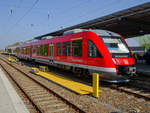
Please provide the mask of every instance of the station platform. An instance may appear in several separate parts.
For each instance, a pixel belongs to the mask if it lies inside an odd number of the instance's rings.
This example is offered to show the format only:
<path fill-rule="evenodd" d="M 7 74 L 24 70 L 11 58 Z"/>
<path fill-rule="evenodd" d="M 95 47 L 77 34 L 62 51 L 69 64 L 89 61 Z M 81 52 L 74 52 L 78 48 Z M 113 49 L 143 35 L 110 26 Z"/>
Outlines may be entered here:
<path fill-rule="evenodd" d="M 28 109 L 26 107 L 21 99 L 18 95 L 13 87 L 7 78 L 5 74 L 1 69 L 0 67 L 0 113 L 29 113 Z"/>
<path fill-rule="evenodd" d="M 141 74 L 145 75 L 150 76 L 150 65 L 146 64 L 136 64 L 137 72 L 137 74 Z"/>

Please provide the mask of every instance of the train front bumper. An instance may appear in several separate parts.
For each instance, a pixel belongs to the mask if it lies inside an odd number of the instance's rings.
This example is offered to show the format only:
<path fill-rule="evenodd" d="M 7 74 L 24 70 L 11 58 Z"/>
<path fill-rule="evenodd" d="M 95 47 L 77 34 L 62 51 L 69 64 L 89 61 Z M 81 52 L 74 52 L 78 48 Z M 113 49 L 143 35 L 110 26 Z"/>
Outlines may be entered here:
<path fill-rule="evenodd" d="M 125 83 L 130 81 L 130 77 L 127 75 L 118 75 L 118 74 L 114 72 L 113 74 L 113 72 L 111 73 L 107 72 L 109 73 L 103 73 L 99 74 L 100 78 L 100 80 L 105 81 L 112 83 Z"/>

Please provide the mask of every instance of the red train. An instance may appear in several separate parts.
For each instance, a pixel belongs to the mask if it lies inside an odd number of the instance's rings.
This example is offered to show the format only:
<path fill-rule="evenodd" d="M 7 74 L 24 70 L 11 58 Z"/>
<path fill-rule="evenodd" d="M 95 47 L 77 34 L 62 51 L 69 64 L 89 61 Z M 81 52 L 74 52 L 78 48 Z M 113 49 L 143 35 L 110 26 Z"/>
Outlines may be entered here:
<path fill-rule="evenodd" d="M 65 32 L 63 36 L 59 36 L 50 38 L 49 39 L 41 40 L 34 42 L 27 43 L 21 44 L 17 47 L 17 57 L 34 61 L 44 63 L 62 68 L 65 70 L 70 70 L 78 75 L 90 76 L 92 73 L 97 72 L 95 73 L 100 73 L 100 79 L 110 82 L 127 82 L 129 81 L 131 76 L 133 76 L 136 72 L 135 64 L 133 56 L 132 57 L 131 52 L 126 43 L 124 39 L 121 35 L 109 31 L 103 30 L 92 30 L 77 29 Z"/>

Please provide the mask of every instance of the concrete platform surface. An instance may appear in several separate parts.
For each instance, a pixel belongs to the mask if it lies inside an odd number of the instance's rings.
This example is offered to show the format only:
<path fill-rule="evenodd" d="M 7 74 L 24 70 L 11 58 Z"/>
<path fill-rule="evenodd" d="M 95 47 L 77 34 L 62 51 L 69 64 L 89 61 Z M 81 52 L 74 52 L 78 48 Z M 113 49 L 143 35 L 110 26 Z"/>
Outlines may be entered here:
<path fill-rule="evenodd" d="M 137 64 L 136 63 L 137 73 L 150 76 L 150 65 L 146 64 Z"/>
<path fill-rule="evenodd" d="M 6 76 L 2 70 L 1 69 L 0 67 L 0 113 L 29 113 L 29 112 L 21 99 L 18 95 L 15 90 L 11 84 L 8 80 Z"/>

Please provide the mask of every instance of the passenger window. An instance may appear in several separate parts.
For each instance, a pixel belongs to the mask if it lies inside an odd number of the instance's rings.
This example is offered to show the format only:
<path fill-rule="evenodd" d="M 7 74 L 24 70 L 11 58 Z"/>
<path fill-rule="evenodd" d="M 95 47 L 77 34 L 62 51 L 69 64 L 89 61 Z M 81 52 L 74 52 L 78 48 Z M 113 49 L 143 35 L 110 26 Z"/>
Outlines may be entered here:
<path fill-rule="evenodd" d="M 44 47 L 44 56 L 48 56 L 48 44 L 45 44 Z"/>
<path fill-rule="evenodd" d="M 30 47 L 28 47 L 28 55 L 30 55 Z"/>
<path fill-rule="evenodd" d="M 26 53 L 25 52 L 24 48 L 22 48 L 22 54 Z"/>
<path fill-rule="evenodd" d="M 35 54 L 35 46 L 32 46 L 32 52 L 34 56 Z"/>
<path fill-rule="evenodd" d="M 40 56 L 43 56 L 43 45 L 40 45 Z"/>
<path fill-rule="evenodd" d="M 23 54 L 26 55 L 26 48 L 23 48 Z"/>
<path fill-rule="evenodd" d="M 58 43 L 56 44 L 57 48 L 57 56 L 61 56 L 61 43 Z"/>
<path fill-rule="evenodd" d="M 24 48 L 25 52 L 25 55 L 27 55 L 27 48 Z"/>
<path fill-rule="evenodd" d="M 39 56 L 39 48 L 40 47 L 36 46 L 36 56 Z"/>
<path fill-rule="evenodd" d="M 95 45 L 91 40 L 88 40 L 88 57 L 91 57 L 102 58 L 102 56 Z"/>
<path fill-rule="evenodd" d="M 19 48 L 16 48 L 16 52 L 18 55 L 19 51 Z"/>
<path fill-rule="evenodd" d="M 23 55 L 23 48 L 21 48 L 21 52 Z"/>
<path fill-rule="evenodd" d="M 70 41 L 66 42 L 63 42 L 63 56 L 70 56 Z"/>
<path fill-rule="evenodd" d="M 24 54 L 26 54 L 26 48 L 24 48 Z"/>
<path fill-rule="evenodd" d="M 76 40 L 72 42 L 72 56 L 79 57 L 83 56 L 82 55 L 82 40 Z"/>
<path fill-rule="evenodd" d="M 35 52 L 34 46 L 32 46 L 32 54 L 36 53 Z"/>

